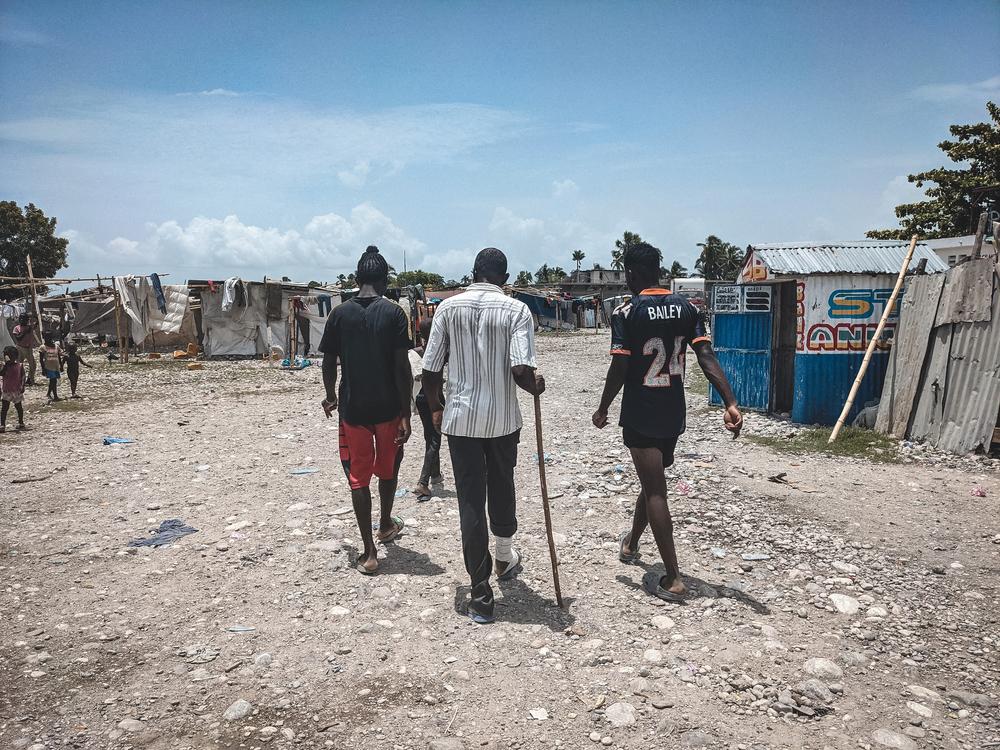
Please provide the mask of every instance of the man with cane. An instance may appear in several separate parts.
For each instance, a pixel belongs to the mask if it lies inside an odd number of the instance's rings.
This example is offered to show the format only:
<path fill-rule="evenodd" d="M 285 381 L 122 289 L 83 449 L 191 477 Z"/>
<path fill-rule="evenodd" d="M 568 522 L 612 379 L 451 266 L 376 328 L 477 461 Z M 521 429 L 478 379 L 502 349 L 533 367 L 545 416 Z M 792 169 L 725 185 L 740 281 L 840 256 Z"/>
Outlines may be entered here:
<path fill-rule="evenodd" d="M 521 566 L 521 556 L 511 543 L 517 528 L 514 476 L 522 418 L 518 406 L 515 385 L 537 397 L 546 389 L 543 377 L 536 372 L 533 317 L 525 304 L 504 294 L 502 287 L 508 279 L 506 256 L 497 248 L 486 248 L 476 256 L 472 283 L 464 293 L 443 301 L 435 312 L 434 323 L 424 355 L 422 382 L 435 425 L 447 436 L 458 498 L 464 562 L 473 587 L 467 615 L 478 624 L 494 622 L 494 595 L 488 579 L 493 571 L 501 580 L 515 576 Z M 441 407 L 442 370 L 447 362 L 449 369 L 447 404 Z M 495 568 L 489 550 L 489 529 L 496 539 Z"/>

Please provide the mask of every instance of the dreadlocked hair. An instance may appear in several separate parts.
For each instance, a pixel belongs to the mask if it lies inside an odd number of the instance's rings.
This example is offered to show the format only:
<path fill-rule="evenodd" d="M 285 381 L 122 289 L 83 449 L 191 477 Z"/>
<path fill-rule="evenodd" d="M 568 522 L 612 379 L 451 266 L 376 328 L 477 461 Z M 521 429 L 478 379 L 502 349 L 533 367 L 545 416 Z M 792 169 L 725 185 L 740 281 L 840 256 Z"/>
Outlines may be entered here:
<path fill-rule="evenodd" d="M 622 258 L 625 269 L 647 275 L 658 276 L 661 259 L 661 252 L 655 247 L 644 241 L 627 247 Z"/>
<path fill-rule="evenodd" d="M 356 273 L 357 284 L 368 284 L 388 281 L 388 264 L 376 246 L 372 245 L 367 247 L 358 262 Z"/>

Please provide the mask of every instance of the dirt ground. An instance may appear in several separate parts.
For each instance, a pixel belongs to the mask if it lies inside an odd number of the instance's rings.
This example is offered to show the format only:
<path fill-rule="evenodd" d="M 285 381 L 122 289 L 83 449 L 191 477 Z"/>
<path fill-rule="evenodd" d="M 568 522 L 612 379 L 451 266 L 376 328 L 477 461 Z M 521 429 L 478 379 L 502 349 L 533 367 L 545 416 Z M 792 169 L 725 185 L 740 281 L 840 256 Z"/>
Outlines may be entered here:
<path fill-rule="evenodd" d="M 336 424 L 322 415 L 319 367 L 288 374 L 255 362 L 208 362 L 200 372 L 166 361 L 83 370 L 80 401 L 42 407 L 42 388 L 29 390 L 29 433 L 0 435 L 0 748 L 410 748 L 424 750 L 544 748 L 981 748 L 999 746 L 1000 530 L 998 461 L 927 454 L 908 464 L 779 452 L 723 433 L 720 415 L 691 387 L 689 427 L 668 476 L 681 566 L 697 596 L 685 605 L 662 605 L 639 588 L 646 567 L 660 565 L 650 535 L 642 540 L 642 565 L 625 566 L 616 559 L 616 536 L 628 526 L 637 484 L 617 429 L 596 430 L 590 424 L 607 364 L 607 337 L 590 333 L 539 336 L 540 366 L 550 385 L 543 401 L 548 476 L 566 611 L 555 606 L 541 507 L 530 399 L 525 398 L 518 479 L 524 573 L 498 588 L 498 623 L 479 627 L 457 613 L 467 592 L 453 492 L 421 504 L 408 492 L 396 502 L 407 531 L 385 550 L 380 575 L 364 578 L 350 567 L 358 537 L 337 452 Z M 127 547 L 169 519 L 179 519 L 199 530 L 166 547 Z M 411 487 L 419 469 L 423 440 L 418 423 L 403 464 L 401 487 Z M 776 427 L 765 417 L 748 415 L 748 433 Z M 133 444 L 104 446 L 104 436 L 132 438 Z M 782 471 L 791 485 L 768 481 Z"/>

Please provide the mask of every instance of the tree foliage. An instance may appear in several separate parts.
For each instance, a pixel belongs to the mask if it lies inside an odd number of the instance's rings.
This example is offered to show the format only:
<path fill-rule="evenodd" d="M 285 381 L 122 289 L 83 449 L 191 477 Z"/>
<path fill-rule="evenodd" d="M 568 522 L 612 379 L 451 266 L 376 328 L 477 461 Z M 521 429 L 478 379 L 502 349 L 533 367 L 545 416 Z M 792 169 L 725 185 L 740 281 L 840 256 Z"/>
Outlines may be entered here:
<path fill-rule="evenodd" d="M 612 269 L 617 270 L 623 270 L 624 266 L 624 255 L 627 250 L 644 242 L 641 236 L 637 233 L 625 231 L 621 239 L 615 240 L 615 247 L 612 251 L 611 256 L 612 260 L 611 265 Z M 659 248 L 655 248 L 659 256 L 661 264 L 663 260 L 663 253 Z"/>
<path fill-rule="evenodd" d="M 514 283 L 515 286 L 524 287 L 533 285 L 533 277 L 530 271 L 522 270 L 518 274 Z"/>
<path fill-rule="evenodd" d="M 931 182 L 924 192 L 928 200 L 898 205 L 894 211 L 900 222 L 900 228 L 868 231 L 867 236 L 878 239 L 908 239 L 914 234 L 927 238 L 965 235 L 975 231 L 973 224 L 978 218 L 983 207 L 983 195 L 973 195 L 976 189 L 1000 186 L 1000 107 L 992 102 L 986 102 L 990 121 L 967 125 L 952 125 L 949 129 L 955 140 L 943 140 L 938 146 L 952 162 L 968 165 L 960 170 L 943 167 L 907 176 L 909 182 L 920 188 Z"/>
<path fill-rule="evenodd" d="M 585 253 L 581 250 L 575 250 L 572 254 L 572 259 L 576 265 L 576 270 L 579 271 L 581 263 L 585 258 Z"/>
<path fill-rule="evenodd" d="M 67 265 L 67 252 L 68 240 L 55 235 L 56 217 L 49 218 L 31 202 L 23 210 L 13 201 L 0 201 L 0 275 L 27 277 L 27 256 L 31 254 L 34 278 L 50 278 Z M 25 291 L 19 289 L 0 291 L 0 299 L 11 299 L 23 296 Z M 40 286 L 37 291 L 44 293 L 48 290 Z"/>
<path fill-rule="evenodd" d="M 702 252 L 695 265 L 695 270 L 704 278 L 710 280 L 724 280 L 731 281 L 735 279 L 742 265 L 744 253 L 739 246 L 722 240 L 714 235 L 709 235 L 702 245 Z"/>
<path fill-rule="evenodd" d="M 535 282 L 537 285 L 558 284 L 562 282 L 567 275 L 561 267 L 556 266 L 550 267 L 544 263 L 535 274 Z"/>
<path fill-rule="evenodd" d="M 401 272 L 396 275 L 395 283 L 400 287 L 421 285 L 427 288 L 440 288 L 444 286 L 444 278 L 439 274 L 418 270 Z"/>
<path fill-rule="evenodd" d="M 688 273 L 687 269 L 678 261 L 674 261 L 668 270 L 665 275 L 672 279 L 687 277 Z"/>

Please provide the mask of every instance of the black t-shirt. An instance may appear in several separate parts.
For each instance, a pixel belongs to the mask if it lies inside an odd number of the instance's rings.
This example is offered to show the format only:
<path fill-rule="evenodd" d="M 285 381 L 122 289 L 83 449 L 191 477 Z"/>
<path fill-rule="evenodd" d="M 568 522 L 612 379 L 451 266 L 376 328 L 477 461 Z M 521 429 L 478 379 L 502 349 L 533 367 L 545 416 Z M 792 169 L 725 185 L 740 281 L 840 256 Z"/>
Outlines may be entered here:
<path fill-rule="evenodd" d="M 395 353 L 408 348 L 408 336 L 406 316 L 399 306 L 381 297 L 354 298 L 336 306 L 329 316 L 319 348 L 325 356 L 340 357 L 339 415 L 348 423 L 355 425 L 373 425 L 393 420 L 402 412 L 402 406 L 395 376 Z"/>
<path fill-rule="evenodd" d="M 612 355 L 629 357 L 620 420 L 620 425 L 652 438 L 670 438 L 682 434 L 686 427 L 686 404 L 683 386 L 685 352 L 689 344 L 707 339 L 701 314 L 686 298 L 662 289 L 647 289 L 619 307 L 612 313 Z"/>

